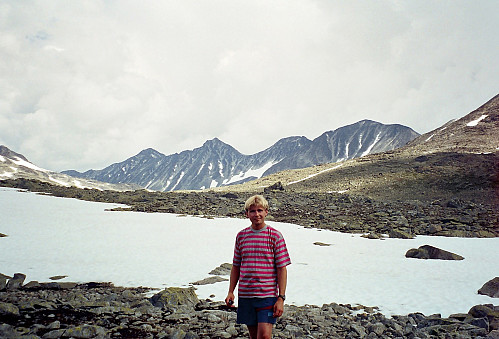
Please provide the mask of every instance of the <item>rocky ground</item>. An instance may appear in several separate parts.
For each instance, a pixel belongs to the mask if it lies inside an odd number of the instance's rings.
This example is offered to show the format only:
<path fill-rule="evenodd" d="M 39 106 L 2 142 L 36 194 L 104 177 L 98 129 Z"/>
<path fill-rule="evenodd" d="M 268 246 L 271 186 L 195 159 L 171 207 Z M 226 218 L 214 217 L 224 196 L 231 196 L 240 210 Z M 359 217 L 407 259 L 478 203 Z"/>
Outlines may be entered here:
<path fill-rule="evenodd" d="M 247 329 L 235 322 L 236 314 L 234 308 L 227 308 L 223 303 L 197 299 L 194 288 L 168 288 L 159 292 L 143 287 L 133 288 L 116 287 L 109 283 L 90 283 L 82 284 L 55 282 L 45 283 L 31 282 L 23 284 L 25 277 L 22 273 L 10 279 L 0 277 L 0 337 L 7 338 L 248 338 Z M 414 313 L 387 318 L 372 307 L 331 303 L 320 306 L 285 306 L 285 313 L 277 322 L 274 332 L 274 338 L 463 338 L 499 338 L 499 307 L 490 305 L 476 305 L 466 313 L 452 315 L 448 318 L 442 318 L 439 314 L 429 315 Z"/>

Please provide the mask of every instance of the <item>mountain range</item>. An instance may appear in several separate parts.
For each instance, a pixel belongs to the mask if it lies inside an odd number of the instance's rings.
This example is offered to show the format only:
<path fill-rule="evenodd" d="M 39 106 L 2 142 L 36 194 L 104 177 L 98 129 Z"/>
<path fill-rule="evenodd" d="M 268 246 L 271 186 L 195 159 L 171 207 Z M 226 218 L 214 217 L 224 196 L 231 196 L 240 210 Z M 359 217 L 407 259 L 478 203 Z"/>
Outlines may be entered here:
<path fill-rule="evenodd" d="M 147 189 L 159 191 L 188 190 L 198 190 L 242 183 L 263 177 L 284 170 L 308 167 L 324 163 L 333 163 L 395 149 L 404 145 L 420 135 L 410 128 L 398 124 L 388 125 L 368 120 L 364 120 L 357 123 L 326 132 L 314 140 L 310 140 L 302 136 L 294 136 L 281 139 L 269 148 L 252 155 L 244 155 L 231 146 L 216 138 L 207 141 L 199 148 L 169 155 L 165 155 L 151 148 L 146 149 L 122 162 L 113 164 L 101 170 L 89 170 L 83 173 L 72 170 L 61 172 L 74 177 L 95 180 L 116 184 L 135 184 Z"/>

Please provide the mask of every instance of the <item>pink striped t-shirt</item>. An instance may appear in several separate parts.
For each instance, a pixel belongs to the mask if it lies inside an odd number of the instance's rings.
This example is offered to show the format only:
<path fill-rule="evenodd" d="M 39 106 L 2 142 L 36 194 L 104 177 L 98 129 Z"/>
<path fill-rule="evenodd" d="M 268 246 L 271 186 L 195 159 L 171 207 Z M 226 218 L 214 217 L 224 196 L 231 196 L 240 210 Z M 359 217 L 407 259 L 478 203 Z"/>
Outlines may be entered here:
<path fill-rule="evenodd" d="M 240 272 L 238 292 L 239 297 L 247 298 L 256 297 L 260 298 L 269 297 L 276 297 L 278 293 L 277 282 L 277 273 L 276 268 L 283 267 L 291 264 L 291 262 L 284 239 L 281 233 L 272 227 L 266 225 L 260 230 L 255 230 L 250 227 L 245 228 L 237 234 L 234 252 L 233 265 L 240 267 Z"/>

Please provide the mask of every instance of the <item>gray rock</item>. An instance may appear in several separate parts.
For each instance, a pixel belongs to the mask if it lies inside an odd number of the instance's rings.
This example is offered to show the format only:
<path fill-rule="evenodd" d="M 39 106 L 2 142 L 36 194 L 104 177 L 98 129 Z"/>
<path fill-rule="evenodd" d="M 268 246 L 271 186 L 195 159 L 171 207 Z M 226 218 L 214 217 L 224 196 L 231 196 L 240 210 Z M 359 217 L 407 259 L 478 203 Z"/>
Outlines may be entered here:
<path fill-rule="evenodd" d="M 233 264 L 228 263 L 224 263 L 210 272 L 208 273 L 211 275 L 229 275 L 231 271 L 232 265 Z"/>
<path fill-rule="evenodd" d="M 371 333 L 375 333 L 377 336 L 381 336 L 384 332 L 386 330 L 386 326 L 383 323 L 379 322 L 375 322 L 377 323 L 372 324 L 368 327 L 368 331 Z"/>
<path fill-rule="evenodd" d="M 411 249 L 407 251 L 405 255 L 407 258 L 428 259 L 452 260 L 463 260 L 464 257 L 429 245 L 424 245 L 416 249 Z"/>
<path fill-rule="evenodd" d="M 31 281 L 29 282 L 22 287 L 25 289 L 37 289 L 41 288 L 41 286 L 39 282 L 37 281 Z"/>
<path fill-rule="evenodd" d="M 499 339 L 499 330 L 493 330 L 484 338 L 487 339 Z"/>
<path fill-rule="evenodd" d="M 8 290 L 15 290 L 21 288 L 23 284 L 26 277 L 27 276 L 21 273 L 16 273 L 13 278 L 9 279 L 7 283 L 6 288 Z"/>
<path fill-rule="evenodd" d="M 0 316 L 5 317 L 19 317 L 20 315 L 19 308 L 15 305 L 11 303 L 4 302 L 0 302 Z"/>
<path fill-rule="evenodd" d="M 215 277 L 209 277 L 192 283 L 192 285 L 204 285 L 218 283 L 216 282 L 228 281 L 228 279 L 217 276 L 213 276 Z"/>
<path fill-rule="evenodd" d="M 54 339 L 63 337 L 65 333 L 65 329 L 56 329 L 47 332 L 41 337 L 44 339 Z"/>
<path fill-rule="evenodd" d="M 64 335 L 65 337 L 78 338 L 102 338 L 106 337 L 107 332 L 105 328 L 95 325 L 84 325 L 79 326 L 71 327 L 65 330 Z"/>
<path fill-rule="evenodd" d="M 495 277 L 489 281 L 484 284 L 478 291 L 479 294 L 486 295 L 495 298 L 499 298 L 499 277 Z"/>
<path fill-rule="evenodd" d="M 5 324 L 0 324 L 0 338 L 14 338 L 20 335 L 18 333 L 15 329 L 14 326 L 7 324 L 3 323 Z"/>
<path fill-rule="evenodd" d="M 195 292 L 194 288 L 190 287 L 190 288 L 169 287 L 151 297 L 151 302 L 154 306 L 162 308 L 171 306 L 175 307 L 181 305 L 193 306 L 200 302 Z"/>
<path fill-rule="evenodd" d="M 315 242 L 312 244 L 319 246 L 331 246 L 331 244 L 327 243 L 319 242 Z"/>
<path fill-rule="evenodd" d="M 408 239 L 412 239 L 416 237 L 415 236 L 407 232 L 403 231 L 399 229 L 391 229 L 389 232 L 389 237 L 392 238 Z"/>
<path fill-rule="evenodd" d="M 2 291 L 6 288 L 7 282 L 7 278 L 6 278 L 2 276 L 0 276 L 0 291 Z"/>

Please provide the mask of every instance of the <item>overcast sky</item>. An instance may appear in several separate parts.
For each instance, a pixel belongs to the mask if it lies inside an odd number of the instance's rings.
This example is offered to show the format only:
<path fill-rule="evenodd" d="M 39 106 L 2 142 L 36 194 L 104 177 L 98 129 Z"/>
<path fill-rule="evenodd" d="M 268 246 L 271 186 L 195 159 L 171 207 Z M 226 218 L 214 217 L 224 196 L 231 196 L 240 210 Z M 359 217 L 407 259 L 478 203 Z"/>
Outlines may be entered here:
<path fill-rule="evenodd" d="M 365 119 L 409 126 L 419 133 L 425 133 L 472 111 L 499 93 L 499 1 L 402 1 L 266 0 L 92 1 L 4 1 L 0 1 L 0 143 L 24 155 L 35 164 L 54 171 L 100 169 L 134 155 L 149 146 L 167 155 L 199 147 L 207 140 L 216 137 L 245 154 L 254 154 L 269 147 L 281 138 L 298 135 L 313 139 L 325 132 Z"/>

